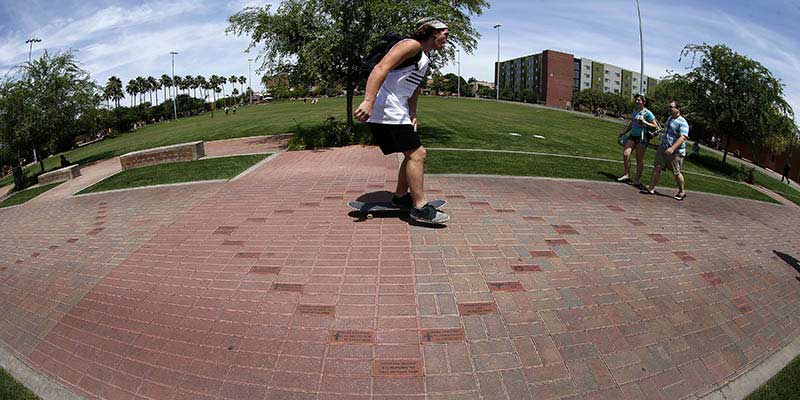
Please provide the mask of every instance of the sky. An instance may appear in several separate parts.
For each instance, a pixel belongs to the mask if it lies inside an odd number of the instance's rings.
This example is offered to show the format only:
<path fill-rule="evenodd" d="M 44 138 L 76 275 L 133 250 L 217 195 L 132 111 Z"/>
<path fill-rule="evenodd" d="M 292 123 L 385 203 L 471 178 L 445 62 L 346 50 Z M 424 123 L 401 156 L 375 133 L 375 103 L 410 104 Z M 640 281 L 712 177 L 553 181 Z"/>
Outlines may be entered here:
<path fill-rule="evenodd" d="M 137 76 L 159 76 L 172 73 L 170 51 L 175 51 L 175 75 L 257 75 L 257 60 L 249 67 L 248 58 L 255 58 L 256 53 L 245 53 L 249 39 L 226 34 L 227 17 L 249 6 L 275 5 L 281 1 L 247 0 L 158 0 L 125 0 L 107 1 L 85 0 L 0 0 L 0 77 L 27 59 L 29 50 L 26 39 L 39 37 L 43 42 L 34 44 L 32 56 L 37 58 L 45 48 L 50 52 L 74 49 L 82 66 L 101 85 L 113 74 L 125 82 Z M 671 71 L 682 73 L 690 66 L 690 60 L 679 61 L 681 49 L 687 44 L 724 44 L 736 51 L 762 63 L 785 84 L 785 96 L 796 112 L 800 115 L 800 36 L 794 30 L 800 15 L 800 3 L 796 0 L 743 0 L 669 1 L 640 0 L 643 23 L 645 74 L 659 78 Z M 493 82 L 493 63 L 497 60 L 498 31 L 492 27 L 500 23 L 500 59 L 505 60 L 553 49 L 638 71 L 640 62 L 638 21 L 635 0 L 489 0 L 491 7 L 471 20 L 481 36 L 473 53 L 460 52 L 460 75 Z M 442 72 L 457 72 L 456 63 L 441 67 Z"/>

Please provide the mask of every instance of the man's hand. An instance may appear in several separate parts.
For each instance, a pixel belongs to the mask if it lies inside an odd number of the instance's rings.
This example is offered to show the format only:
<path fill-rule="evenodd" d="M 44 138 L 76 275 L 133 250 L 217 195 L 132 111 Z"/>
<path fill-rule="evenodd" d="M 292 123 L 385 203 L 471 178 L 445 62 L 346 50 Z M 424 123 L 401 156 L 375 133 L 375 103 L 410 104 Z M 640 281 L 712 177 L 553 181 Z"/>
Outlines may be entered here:
<path fill-rule="evenodd" d="M 418 126 L 417 117 L 415 116 L 411 116 L 411 120 L 414 132 L 417 132 Z"/>
<path fill-rule="evenodd" d="M 373 105 L 371 101 L 364 100 L 353 113 L 353 117 L 360 122 L 365 122 L 370 118 Z"/>
<path fill-rule="evenodd" d="M 669 148 L 665 149 L 665 153 L 669 155 L 671 155 L 674 151 L 675 150 L 671 147 L 667 147 Z"/>

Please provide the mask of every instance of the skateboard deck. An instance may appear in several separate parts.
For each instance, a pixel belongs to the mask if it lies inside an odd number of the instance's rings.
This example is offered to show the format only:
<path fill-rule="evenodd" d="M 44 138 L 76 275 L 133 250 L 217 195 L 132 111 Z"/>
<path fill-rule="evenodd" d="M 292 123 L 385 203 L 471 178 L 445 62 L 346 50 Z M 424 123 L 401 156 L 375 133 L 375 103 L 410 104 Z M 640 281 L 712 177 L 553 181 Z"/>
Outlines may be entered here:
<path fill-rule="evenodd" d="M 348 206 L 357 211 L 363 216 L 366 216 L 367 219 L 371 219 L 374 215 L 374 213 L 387 212 L 409 212 L 411 208 L 396 206 L 390 202 L 370 202 L 350 201 Z M 446 200 L 437 199 L 427 203 L 438 209 L 442 207 L 446 204 Z"/>

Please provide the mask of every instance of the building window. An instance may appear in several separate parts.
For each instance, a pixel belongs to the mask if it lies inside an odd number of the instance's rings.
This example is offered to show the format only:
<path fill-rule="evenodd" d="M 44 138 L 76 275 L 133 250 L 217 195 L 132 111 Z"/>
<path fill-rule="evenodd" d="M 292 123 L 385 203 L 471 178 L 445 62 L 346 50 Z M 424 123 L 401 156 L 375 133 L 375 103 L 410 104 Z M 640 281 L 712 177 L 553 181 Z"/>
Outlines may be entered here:
<path fill-rule="evenodd" d="M 638 90 L 638 87 L 637 86 L 633 86 L 632 88 L 634 91 Z"/>
<path fill-rule="evenodd" d="M 584 87 L 588 87 L 591 85 L 587 82 L 585 82 L 584 85 Z"/>
<path fill-rule="evenodd" d="M 620 85 L 620 81 L 615 81 L 615 85 Z"/>
<path fill-rule="evenodd" d="M 605 83 L 610 83 L 610 79 L 606 78 L 605 81 Z"/>
<path fill-rule="evenodd" d="M 620 77 L 620 73 L 616 72 L 618 73 L 615 73 L 616 77 Z"/>
<path fill-rule="evenodd" d="M 611 72 L 609 70 L 605 70 L 605 74 L 609 74 Z"/>
<path fill-rule="evenodd" d="M 607 87 L 604 87 L 604 91 L 608 92 L 609 91 L 610 91 L 609 87 L 605 86 Z"/>
<path fill-rule="evenodd" d="M 619 93 L 620 92 L 619 89 L 614 89 L 614 93 Z"/>
<path fill-rule="evenodd" d="M 587 73 L 588 74 L 584 74 L 585 78 L 591 78 L 591 75 Z"/>
<path fill-rule="evenodd" d="M 637 82 L 637 78 L 635 76 L 633 79 L 633 82 Z"/>

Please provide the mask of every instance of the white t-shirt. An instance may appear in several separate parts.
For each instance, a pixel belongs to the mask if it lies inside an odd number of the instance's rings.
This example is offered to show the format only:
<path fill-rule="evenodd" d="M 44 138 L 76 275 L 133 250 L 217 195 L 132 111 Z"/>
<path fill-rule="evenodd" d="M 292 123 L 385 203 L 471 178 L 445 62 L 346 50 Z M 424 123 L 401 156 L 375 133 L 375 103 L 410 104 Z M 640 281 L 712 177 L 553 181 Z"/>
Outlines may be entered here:
<path fill-rule="evenodd" d="M 414 65 L 390 71 L 379 90 L 368 122 L 373 123 L 399 125 L 403 124 L 407 125 L 412 124 L 408 107 L 408 100 L 425 78 L 429 66 L 430 60 L 423 50 L 420 60 Z"/>

